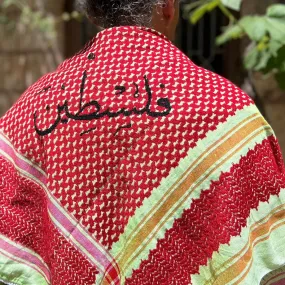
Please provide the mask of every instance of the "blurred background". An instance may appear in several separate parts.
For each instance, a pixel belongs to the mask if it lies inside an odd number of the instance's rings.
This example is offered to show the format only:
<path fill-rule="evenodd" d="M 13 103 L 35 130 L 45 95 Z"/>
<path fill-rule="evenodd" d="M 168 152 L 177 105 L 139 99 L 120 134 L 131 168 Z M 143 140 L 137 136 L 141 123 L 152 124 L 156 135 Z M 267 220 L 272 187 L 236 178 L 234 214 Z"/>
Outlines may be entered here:
<path fill-rule="evenodd" d="M 213 71 L 227 78 L 245 90 L 255 101 L 260 110 L 275 130 L 284 154 L 285 152 L 285 0 L 186 0 L 181 3 L 181 15 L 175 44 L 197 64 Z M 74 0 L 0 0 L 0 117 L 4 114 L 27 88 L 45 73 L 52 71 L 66 58 L 71 56 L 78 51 L 98 32 L 91 23 L 75 9 Z"/>

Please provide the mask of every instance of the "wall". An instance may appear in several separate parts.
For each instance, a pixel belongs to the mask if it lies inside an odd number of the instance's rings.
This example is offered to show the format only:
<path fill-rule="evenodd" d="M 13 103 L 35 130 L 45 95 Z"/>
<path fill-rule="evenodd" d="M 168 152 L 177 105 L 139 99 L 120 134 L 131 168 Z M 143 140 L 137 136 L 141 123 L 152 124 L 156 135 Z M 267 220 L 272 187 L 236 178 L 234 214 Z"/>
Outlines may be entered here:
<path fill-rule="evenodd" d="M 43 32 L 37 31 L 32 31 L 22 24 L 18 22 L 14 30 L 10 28 L 2 25 L 0 31 L 0 63 L 1 67 L 0 72 L 0 115 L 3 115 L 6 111 L 17 99 L 24 90 L 44 74 L 55 69 L 57 65 L 61 62 L 63 58 L 62 54 L 63 48 L 63 28 L 62 24 L 57 26 L 58 36 L 52 40 L 47 39 Z M 40 0 L 31 0 L 30 3 L 34 9 L 47 11 L 48 13 L 52 13 L 56 18 L 62 11 L 63 1 L 57 0 L 42 1 Z M 18 9 L 9 9 L 9 16 L 16 21 L 19 14 Z"/>

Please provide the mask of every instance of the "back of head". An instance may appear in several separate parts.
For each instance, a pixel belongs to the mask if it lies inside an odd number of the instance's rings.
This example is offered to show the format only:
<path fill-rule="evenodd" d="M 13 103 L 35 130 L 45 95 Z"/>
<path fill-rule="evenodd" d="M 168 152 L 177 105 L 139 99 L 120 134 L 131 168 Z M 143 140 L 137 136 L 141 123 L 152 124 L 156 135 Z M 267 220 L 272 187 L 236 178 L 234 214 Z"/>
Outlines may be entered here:
<path fill-rule="evenodd" d="M 166 0 L 76 0 L 79 7 L 88 17 L 92 21 L 98 25 L 107 28 L 118 26 L 124 26 L 131 25 L 151 27 L 153 8 L 158 5 L 162 5 Z"/>

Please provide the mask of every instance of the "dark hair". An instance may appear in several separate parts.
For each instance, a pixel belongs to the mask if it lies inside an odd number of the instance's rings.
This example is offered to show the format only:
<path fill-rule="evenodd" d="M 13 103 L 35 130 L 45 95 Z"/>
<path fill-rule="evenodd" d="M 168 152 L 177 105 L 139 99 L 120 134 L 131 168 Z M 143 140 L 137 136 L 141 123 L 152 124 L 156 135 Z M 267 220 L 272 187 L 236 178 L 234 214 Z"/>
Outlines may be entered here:
<path fill-rule="evenodd" d="M 95 23 L 105 28 L 117 26 L 127 25 L 150 26 L 152 17 L 153 9 L 154 5 L 164 3 L 165 0 L 77 0 L 77 5 L 81 11 L 83 11 L 89 18 L 93 19 Z"/>

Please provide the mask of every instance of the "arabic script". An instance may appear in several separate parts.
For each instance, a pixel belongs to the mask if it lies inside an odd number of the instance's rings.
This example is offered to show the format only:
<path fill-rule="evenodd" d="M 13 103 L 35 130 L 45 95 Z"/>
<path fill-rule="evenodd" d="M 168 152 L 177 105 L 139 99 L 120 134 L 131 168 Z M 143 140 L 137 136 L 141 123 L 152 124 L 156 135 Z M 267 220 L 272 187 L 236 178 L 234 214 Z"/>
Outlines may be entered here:
<path fill-rule="evenodd" d="M 87 103 L 83 104 L 84 94 L 86 83 L 87 75 L 87 71 L 84 71 L 81 82 L 80 91 L 80 97 L 78 107 L 78 111 L 75 113 L 71 113 L 69 110 L 69 105 L 68 100 L 65 100 L 63 104 L 57 104 L 57 116 L 54 121 L 52 125 L 45 129 L 40 129 L 38 126 L 38 111 L 35 111 L 34 116 L 34 126 L 36 131 L 39 136 L 45 136 L 51 133 L 56 129 L 59 124 L 67 124 L 69 119 L 77 121 L 85 121 L 98 120 L 104 117 L 114 118 L 122 115 L 123 116 L 128 117 L 132 115 L 138 115 L 147 114 L 148 116 L 156 118 L 166 116 L 170 113 L 172 108 L 170 102 L 168 98 L 159 98 L 156 102 L 157 106 L 164 108 L 162 112 L 152 111 L 151 108 L 153 95 L 148 78 L 145 74 L 144 79 L 144 84 L 145 90 L 147 94 L 147 100 L 145 106 L 139 110 L 135 107 L 131 109 L 123 108 L 116 112 L 112 112 L 109 107 L 105 110 L 101 110 L 101 106 L 98 101 L 94 100 Z M 126 86 L 115 86 L 115 90 L 117 91 L 116 95 L 122 95 L 126 90 Z M 134 85 L 136 89 L 134 96 L 134 98 L 139 98 L 139 88 L 138 84 L 134 82 Z M 83 112 L 91 106 L 95 107 L 91 113 Z M 128 127 L 132 127 L 130 123 L 129 125 L 120 127 L 115 134 L 121 129 Z M 86 134 L 93 130 L 97 128 L 93 128 L 82 133 L 82 134 Z M 47 87 L 42 90 L 44 91 L 50 90 L 51 86 Z M 165 88 L 165 84 L 160 84 L 160 88 Z M 65 113 L 66 118 L 62 118 Z M 47 110 L 51 109 L 48 105 Z"/>

